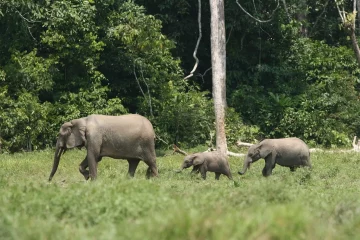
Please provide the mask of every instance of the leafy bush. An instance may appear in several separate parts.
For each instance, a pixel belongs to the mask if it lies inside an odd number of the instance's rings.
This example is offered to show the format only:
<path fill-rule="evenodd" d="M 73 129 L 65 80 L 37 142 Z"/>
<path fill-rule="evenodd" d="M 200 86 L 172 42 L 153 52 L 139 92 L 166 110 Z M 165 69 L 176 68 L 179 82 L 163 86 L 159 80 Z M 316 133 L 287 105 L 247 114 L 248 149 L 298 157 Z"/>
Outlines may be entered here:
<path fill-rule="evenodd" d="M 352 55 L 351 49 L 343 47 L 331 47 L 321 42 L 311 41 L 308 39 L 300 39 L 293 44 L 292 53 L 289 58 L 288 63 L 298 74 L 307 88 L 303 93 L 299 95 L 291 106 L 285 108 L 282 114 L 282 118 L 278 126 L 279 131 L 286 136 L 298 136 L 312 142 L 326 146 L 350 146 L 350 137 L 359 132 L 358 117 L 358 113 L 360 109 L 358 102 L 358 94 L 355 89 L 356 84 L 360 80 L 354 75 L 360 71 Z"/>
<path fill-rule="evenodd" d="M 213 102 L 208 98 L 209 92 L 199 92 L 192 88 L 190 88 L 187 92 L 179 91 L 179 87 L 176 87 L 171 81 L 168 83 L 169 93 L 166 98 L 162 98 L 162 102 L 157 101 L 153 104 L 156 106 L 154 114 L 156 114 L 153 121 L 157 134 L 164 140 L 169 143 L 168 146 L 173 143 L 178 144 L 184 147 L 192 147 L 204 143 L 211 138 L 210 134 L 213 132 L 214 126 L 214 121 Z"/>
<path fill-rule="evenodd" d="M 120 99 L 116 98 L 108 99 L 108 88 L 101 85 L 100 79 L 96 79 L 86 88 L 81 88 L 78 93 L 70 92 L 66 92 L 60 97 L 59 101 L 55 103 L 53 108 L 52 113 L 56 118 L 52 119 L 52 122 L 57 124 L 59 128 L 61 124 L 67 121 L 78 118 L 85 117 L 92 114 L 97 114 L 118 115 L 126 113 L 127 111 L 122 104 Z"/>
<path fill-rule="evenodd" d="M 229 146 L 235 145 L 238 140 L 245 142 L 253 143 L 257 140 L 255 139 L 260 140 L 262 134 L 261 133 L 259 127 L 244 124 L 238 113 L 232 108 L 227 108 L 226 113 L 226 128 L 225 126 L 227 141 Z"/>
<path fill-rule="evenodd" d="M 40 103 L 37 97 L 29 93 L 22 93 L 15 99 L 10 98 L 7 94 L 6 88 L 0 95 L 0 124 L 2 143 L 3 150 L 13 152 L 22 150 L 31 151 L 37 149 L 44 148 L 52 145 L 51 139 L 54 133 L 49 120 L 49 115 L 51 107 L 50 103 Z"/>
<path fill-rule="evenodd" d="M 251 84 L 247 84 L 233 92 L 230 99 L 231 104 L 241 115 L 244 122 L 257 126 L 266 138 L 291 137 L 300 137 L 312 145 L 320 145 L 328 147 L 335 146 L 351 146 L 350 141 L 355 134 L 359 134 L 360 128 L 360 122 L 357 114 L 360 110 L 358 87 L 359 78 L 358 77 L 360 70 L 356 62 L 351 49 L 339 46 L 330 46 L 322 42 L 304 38 L 300 38 L 293 41 L 291 49 L 285 52 L 283 57 L 284 61 L 281 68 L 266 66 L 259 66 L 258 75 Z M 269 77 L 268 83 L 258 84 L 260 80 L 264 79 L 264 75 Z"/>

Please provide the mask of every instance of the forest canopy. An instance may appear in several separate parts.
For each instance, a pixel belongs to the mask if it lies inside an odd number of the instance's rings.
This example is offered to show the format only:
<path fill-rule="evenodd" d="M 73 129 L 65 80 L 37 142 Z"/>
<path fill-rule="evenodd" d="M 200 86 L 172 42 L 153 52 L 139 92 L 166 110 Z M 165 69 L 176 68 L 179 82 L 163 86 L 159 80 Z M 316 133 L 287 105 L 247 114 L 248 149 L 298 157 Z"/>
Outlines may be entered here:
<path fill-rule="evenodd" d="M 43 0 L 2 0 L 0 5 L 0 136 L 2 151 L 12 152 L 47 148 L 54 145 L 59 127 L 63 122 L 97 113 L 116 115 L 128 113 L 138 113 L 151 119 L 159 139 L 157 147 L 167 147 L 174 143 L 187 147 L 212 143 L 215 133 L 212 95 L 210 37 L 210 16 L 209 1 L 201 1 L 201 18 L 202 36 L 197 53 L 199 64 L 192 78 L 184 79 L 194 67 L 193 51 L 199 34 L 197 1 L 175 0 L 162 1 L 152 0 L 117 1 L 111 0 L 88 1 L 76 0 L 57 1 Z M 352 137 L 360 133 L 359 106 L 359 68 L 348 31 L 343 27 L 335 1 L 324 0 L 308 1 L 268 1 L 233 0 L 225 2 L 227 73 L 227 104 L 226 127 L 228 144 L 232 146 L 238 139 L 252 142 L 256 139 L 297 136 L 312 146 L 351 146 Z M 343 1 L 341 7 L 351 13 L 353 1 Z"/>

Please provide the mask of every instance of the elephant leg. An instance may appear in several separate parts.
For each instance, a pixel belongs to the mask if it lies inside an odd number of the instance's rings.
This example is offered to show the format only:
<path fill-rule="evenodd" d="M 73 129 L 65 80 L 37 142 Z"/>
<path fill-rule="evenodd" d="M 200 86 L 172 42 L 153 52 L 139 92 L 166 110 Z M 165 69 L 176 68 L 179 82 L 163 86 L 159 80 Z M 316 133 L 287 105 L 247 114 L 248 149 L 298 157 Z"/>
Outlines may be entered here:
<path fill-rule="evenodd" d="M 156 163 L 156 154 L 154 149 L 152 145 L 150 146 L 144 147 L 142 152 L 143 158 L 142 160 L 148 165 L 148 168 L 146 172 L 146 178 L 148 179 L 151 177 L 157 177 L 158 175 L 158 171 Z"/>
<path fill-rule="evenodd" d="M 84 176 L 85 180 L 88 180 L 89 178 L 89 170 L 87 170 L 88 166 L 88 162 L 87 157 L 80 163 L 79 168 L 79 172 Z M 102 159 L 102 157 L 98 157 L 97 161 L 96 162 L 96 166 Z"/>
<path fill-rule="evenodd" d="M 129 164 L 128 175 L 128 176 L 133 177 L 134 177 L 135 172 L 138 165 L 140 161 L 139 159 L 129 159 L 127 160 Z"/>
<path fill-rule="evenodd" d="M 297 169 L 296 168 L 295 166 L 290 166 L 292 167 L 289 167 L 291 172 L 293 172 Z"/>
<path fill-rule="evenodd" d="M 92 147 L 94 148 L 88 148 L 87 155 L 88 164 L 89 168 L 89 175 L 91 180 L 96 180 L 97 176 L 97 166 L 98 160 L 102 160 L 101 159 L 99 155 L 100 151 L 100 147 L 98 146 Z"/>
<path fill-rule="evenodd" d="M 227 176 L 229 180 L 233 180 L 231 172 L 229 170 L 229 172 L 225 174 L 223 174 Z"/>
<path fill-rule="evenodd" d="M 272 171 L 275 166 L 275 164 L 271 165 L 270 165 L 271 163 L 270 162 L 266 162 L 266 163 L 262 171 L 262 175 L 265 177 L 267 177 L 271 175 L 272 173 Z"/>
<path fill-rule="evenodd" d="M 262 171 L 262 175 L 265 177 L 269 176 L 270 174 L 271 176 L 271 170 L 267 169 L 267 167 L 265 166 Z"/>
<path fill-rule="evenodd" d="M 230 179 L 228 180 L 233 180 L 232 175 L 231 173 L 229 164 L 227 164 L 227 167 L 226 167 L 224 172 L 222 173 L 225 175 Z"/>
<path fill-rule="evenodd" d="M 200 167 L 200 171 L 201 175 L 204 180 L 206 179 L 206 174 L 207 170 L 203 167 Z"/>
<path fill-rule="evenodd" d="M 218 180 L 219 180 L 219 178 L 221 174 L 222 173 L 215 172 L 215 179 Z"/>
<path fill-rule="evenodd" d="M 306 166 L 310 168 L 311 170 L 312 166 L 310 160 L 307 158 L 303 159 L 301 159 L 301 161 L 303 164 L 303 166 Z"/>
<path fill-rule="evenodd" d="M 270 176 L 272 174 L 272 170 L 274 169 L 276 164 L 275 163 L 275 156 L 271 156 L 274 154 L 271 154 L 271 155 L 265 158 L 265 165 L 262 171 L 262 175 L 265 177 Z"/>
<path fill-rule="evenodd" d="M 144 161 L 148 166 L 148 168 L 146 174 L 146 178 L 155 177 L 159 176 L 158 175 L 158 170 L 156 164 L 156 160 L 150 161 L 145 161 L 144 159 Z"/>
<path fill-rule="evenodd" d="M 199 166 L 194 166 L 191 172 L 191 174 L 195 174 L 199 173 Z"/>
<path fill-rule="evenodd" d="M 89 171 L 87 170 L 88 166 L 88 161 L 86 157 L 80 164 L 79 167 L 79 172 L 84 176 L 85 180 L 88 180 L 89 178 Z"/>

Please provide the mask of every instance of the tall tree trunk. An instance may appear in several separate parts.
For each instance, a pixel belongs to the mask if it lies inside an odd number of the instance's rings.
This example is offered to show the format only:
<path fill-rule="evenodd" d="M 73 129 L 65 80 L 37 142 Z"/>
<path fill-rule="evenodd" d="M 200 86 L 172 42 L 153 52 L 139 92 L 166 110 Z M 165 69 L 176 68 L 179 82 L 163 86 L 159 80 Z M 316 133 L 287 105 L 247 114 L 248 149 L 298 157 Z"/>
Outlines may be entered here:
<path fill-rule="evenodd" d="M 226 49 L 225 26 L 224 4 L 224 0 L 210 0 L 211 20 L 211 50 L 212 72 L 213 94 L 214 104 L 216 123 L 216 146 L 217 150 L 222 154 L 227 155 L 227 146 L 225 130 L 225 119 L 226 97 Z"/>
<path fill-rule="evenodd" d="M 357 2 L 360 0 L 353 0 L 353 8 L 352 13 L 348 13 L 344 11 L 344 7 L 340 3 L 335 0 L 334 0 L 340 17 L 342 22 L 343 28 L 344 26 L 345 31 L 347 31 L 350 36 L 352 45 L 355 55 L 357 61 L 360 67 L 360 50 L 356 36 L 356 24 L 357 10 L 356 12 L 357 6 Z"/>
<path fill-rule="evenodd" d="M 301 24 L 299 31 L 300 32 L 302 37 L 307 37 L 308 33 L 308 30 L 306 25 L 307 21 L 307 4 L 306 0 L 301 0 L 298 2 L 298 6 L 299 10 L 297 14 L 296 15 L 296 20 L 300 22 Z"/>
<path fill-rule="evenodd" d="M 360 0 L 353 0 L 356 1 L 356 7 L 358 20 L 360 23 L 360 11 L 359 13 L 360 9 Z"/>
<path fill-rule="evenodd" d="M 352 44 L 353 49 L 356 57 L 356 59 L 360 67 L 360 50 L 357 40 L 355 33 L 355 29 L 353 28 L 351 28 L 350 31 L 350 36 Z"/>

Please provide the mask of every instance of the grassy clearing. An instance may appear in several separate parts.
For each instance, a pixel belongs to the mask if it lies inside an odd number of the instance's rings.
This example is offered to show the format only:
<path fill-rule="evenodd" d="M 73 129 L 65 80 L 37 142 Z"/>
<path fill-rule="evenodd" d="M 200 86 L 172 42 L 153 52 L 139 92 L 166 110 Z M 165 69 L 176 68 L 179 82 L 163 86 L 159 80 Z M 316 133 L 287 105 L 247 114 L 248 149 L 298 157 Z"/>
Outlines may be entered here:
<path fill-rule="evenodd" d="M 190 169 L 179 174 L 174 171 L 180 167 L 183 157 L 178 155 L 158 158 L 159 179 L 145 180 L 146 167 L 144 163 L 140 163 L 134 179 L 126 178 L 127 162 L 105 158 L 99 165 L 97 182 L 85 182 L 76 168 L 85 155 L 84 151 L 75 150 L 68 152 L 63 156 L 57 173 L 51 183 L 46 182 L 52 166 L 53 151 L 49 151 L 9 155 L 0 155 L 0 239 L 170 239 L 356 239 L 360 234 L 360 179 L 358 175 L 360 166 L 360 155 L 355 153 L 312 153 L 313 170 L 299 169 L 292 174 L 287 168 L 277 166 L 271 177 L 265 178 L 261 176 L 262 160 L 254 164 L 245 176 L 240 176 L 236 173 L 242 166 L 242 158 L 230 158 L 231 168 L 236 182 L 229 181 L 225 176 L 221 176 L 220 181 L 215 181 L 213 173 L 208 173 L 208 178 L 205 182 L 199 176 L 190 176 Z"/>

